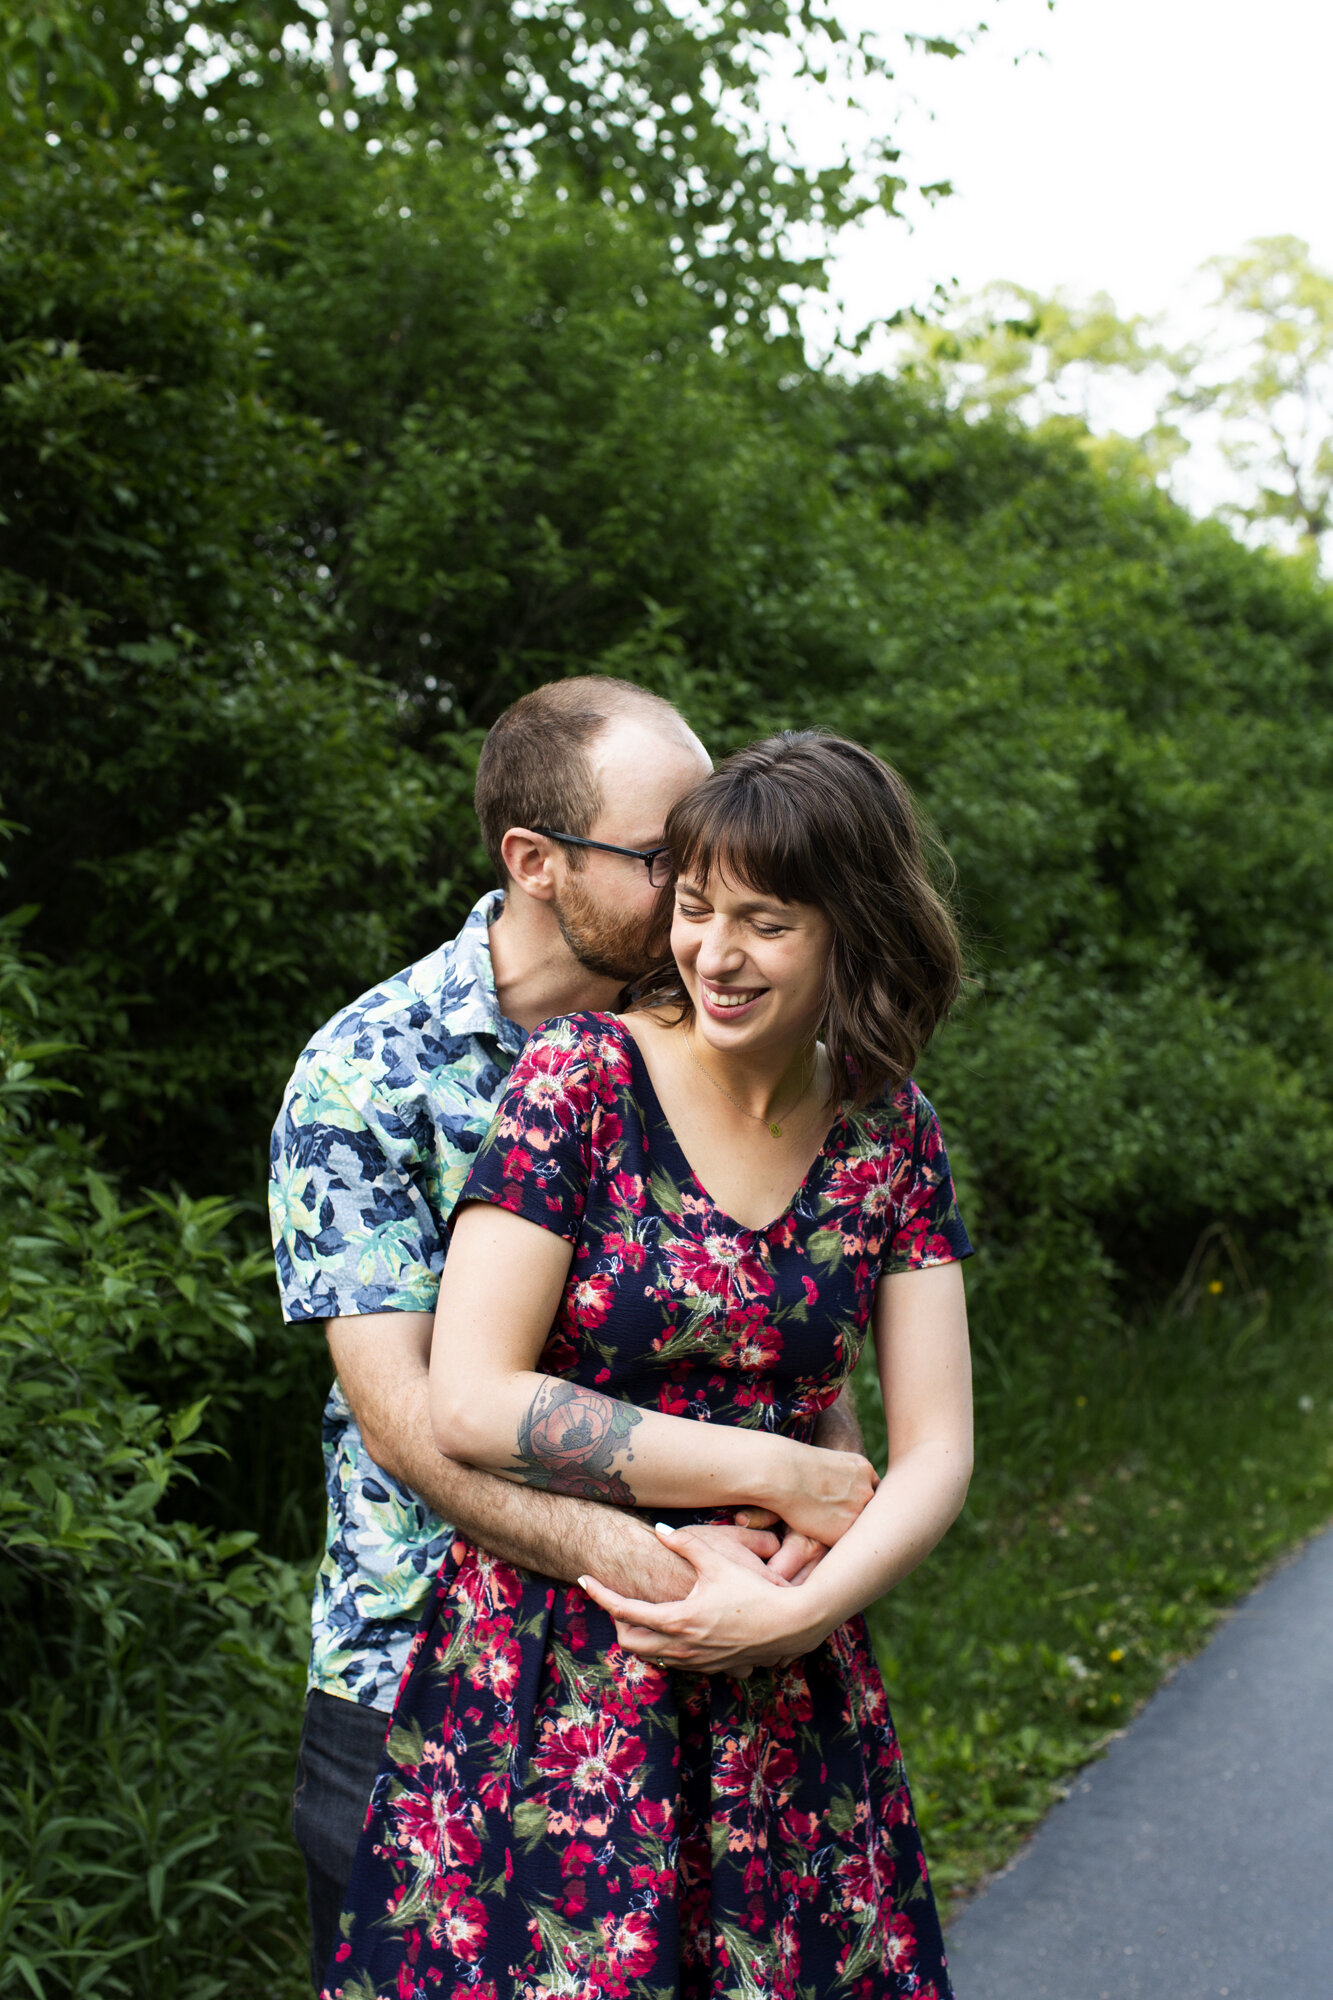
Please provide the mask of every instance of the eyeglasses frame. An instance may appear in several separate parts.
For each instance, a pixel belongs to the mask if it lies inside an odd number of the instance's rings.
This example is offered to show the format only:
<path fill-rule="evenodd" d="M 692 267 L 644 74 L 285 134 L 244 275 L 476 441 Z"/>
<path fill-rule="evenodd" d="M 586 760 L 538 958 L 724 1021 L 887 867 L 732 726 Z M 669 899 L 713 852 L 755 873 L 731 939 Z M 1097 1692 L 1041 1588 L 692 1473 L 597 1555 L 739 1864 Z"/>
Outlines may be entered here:
<path fill-rule="evenodd" d="M 642 861 L 647 869 L 650 887 L 666 886 L 653 881 L 653 870 L 658 858 L 670 852 L 665 843 L 646 850 L 634 849 L 559 832 L 547 826 L 535 826 L 532 830 L 542 836 L 568 845 L 613 853 Z"/>

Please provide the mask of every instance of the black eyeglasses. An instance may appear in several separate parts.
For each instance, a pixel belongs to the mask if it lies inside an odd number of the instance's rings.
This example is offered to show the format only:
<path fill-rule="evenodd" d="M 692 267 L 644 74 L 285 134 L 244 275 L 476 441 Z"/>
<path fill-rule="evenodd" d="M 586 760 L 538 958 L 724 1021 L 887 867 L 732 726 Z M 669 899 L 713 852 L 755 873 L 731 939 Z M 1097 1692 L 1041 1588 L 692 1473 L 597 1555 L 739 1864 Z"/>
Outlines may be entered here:
<path fill-rule="evenodd" d="M 651 887 L 662 887 L 669 880 L 671 872 L 669 850 L 663 845 L 645 850 L 639 850 L 566 834 L 545 826 L 536 826 L 533 831 L 564 844 L 627 856 L 645 863 Z"/>

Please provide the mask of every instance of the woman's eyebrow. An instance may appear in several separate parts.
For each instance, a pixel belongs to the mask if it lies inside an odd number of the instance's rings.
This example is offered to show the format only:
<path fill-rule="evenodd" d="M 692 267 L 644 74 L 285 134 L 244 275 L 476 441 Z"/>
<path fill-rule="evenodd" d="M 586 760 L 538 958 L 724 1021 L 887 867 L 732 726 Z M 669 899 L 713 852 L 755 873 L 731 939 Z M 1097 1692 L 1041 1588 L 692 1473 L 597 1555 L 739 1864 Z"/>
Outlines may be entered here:
<path fill-rule="evenodd" d="M 771 897 L 757 897 L 739 903 L 734 906 L 732 914 L 741 917 L 747 917 L 757 912 L 765 912 L 788 919 L 792 908 L 780 899 Z M 677 892 L 696 897 L 705 902 L 710 901 L 705 891 L 688 882 L 677 880 Z"/>

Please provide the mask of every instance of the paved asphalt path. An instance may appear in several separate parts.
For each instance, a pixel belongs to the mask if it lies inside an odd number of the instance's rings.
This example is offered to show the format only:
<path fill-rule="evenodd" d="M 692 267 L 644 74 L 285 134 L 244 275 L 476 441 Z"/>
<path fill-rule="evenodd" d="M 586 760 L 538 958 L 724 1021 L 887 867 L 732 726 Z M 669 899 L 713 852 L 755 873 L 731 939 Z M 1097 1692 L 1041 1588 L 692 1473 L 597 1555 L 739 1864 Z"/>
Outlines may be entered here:
<path fill-rule="evenodd" d="M 966 1909 L 951 1928 L 947 1947 L 958 2000 L 1306 2000 L 1333 2000 L 1333 1534 L 1330 1530 L 1246 1600 L 1201 1654 L 1164 1687 L 1101 1762 L 1086 1769 L 1017 1862 Z"/>

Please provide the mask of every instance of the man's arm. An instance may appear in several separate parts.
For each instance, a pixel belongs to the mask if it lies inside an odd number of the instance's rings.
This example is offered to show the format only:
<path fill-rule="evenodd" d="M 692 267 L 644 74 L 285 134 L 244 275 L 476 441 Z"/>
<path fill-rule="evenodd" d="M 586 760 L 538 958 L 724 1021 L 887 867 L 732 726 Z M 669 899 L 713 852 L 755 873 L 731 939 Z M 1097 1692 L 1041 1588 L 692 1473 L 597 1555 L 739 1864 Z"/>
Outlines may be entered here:
<path fill-rule="evenodd" d="M 819 1415 L 812 1440 L 822 1448 L 842 1450 L 864 1456 L 864 1443 L 860 1426 L 849 1388 L 844 1386 L 835 1402 Z"/>
<path fill-rule="evenodd" d="M 599 1577 L 624 1594 L 662 1603 L 684 1597 L 696 1583 L 692 1564 L 663 1547 L 651 1529 L 626 1510 L 540 1490 L 456 1463 L 438 1451 L 429 1416 L 429 1360 L 433 1315 L 425 1313 L 393 1312 L 332 1319 L 325 1324 L 334 1366 L 369 1453 L 377 1465 L 415 1492 L 440 1518 L 456 1526 L 465 1537 L 505 1561 L 572 1584 L 584 1573 Z M 736 1559 L 761 1561 L 777 1548 L 772 1534 L 738 1528 L 721 1532 L 734 1543 Z"/>

